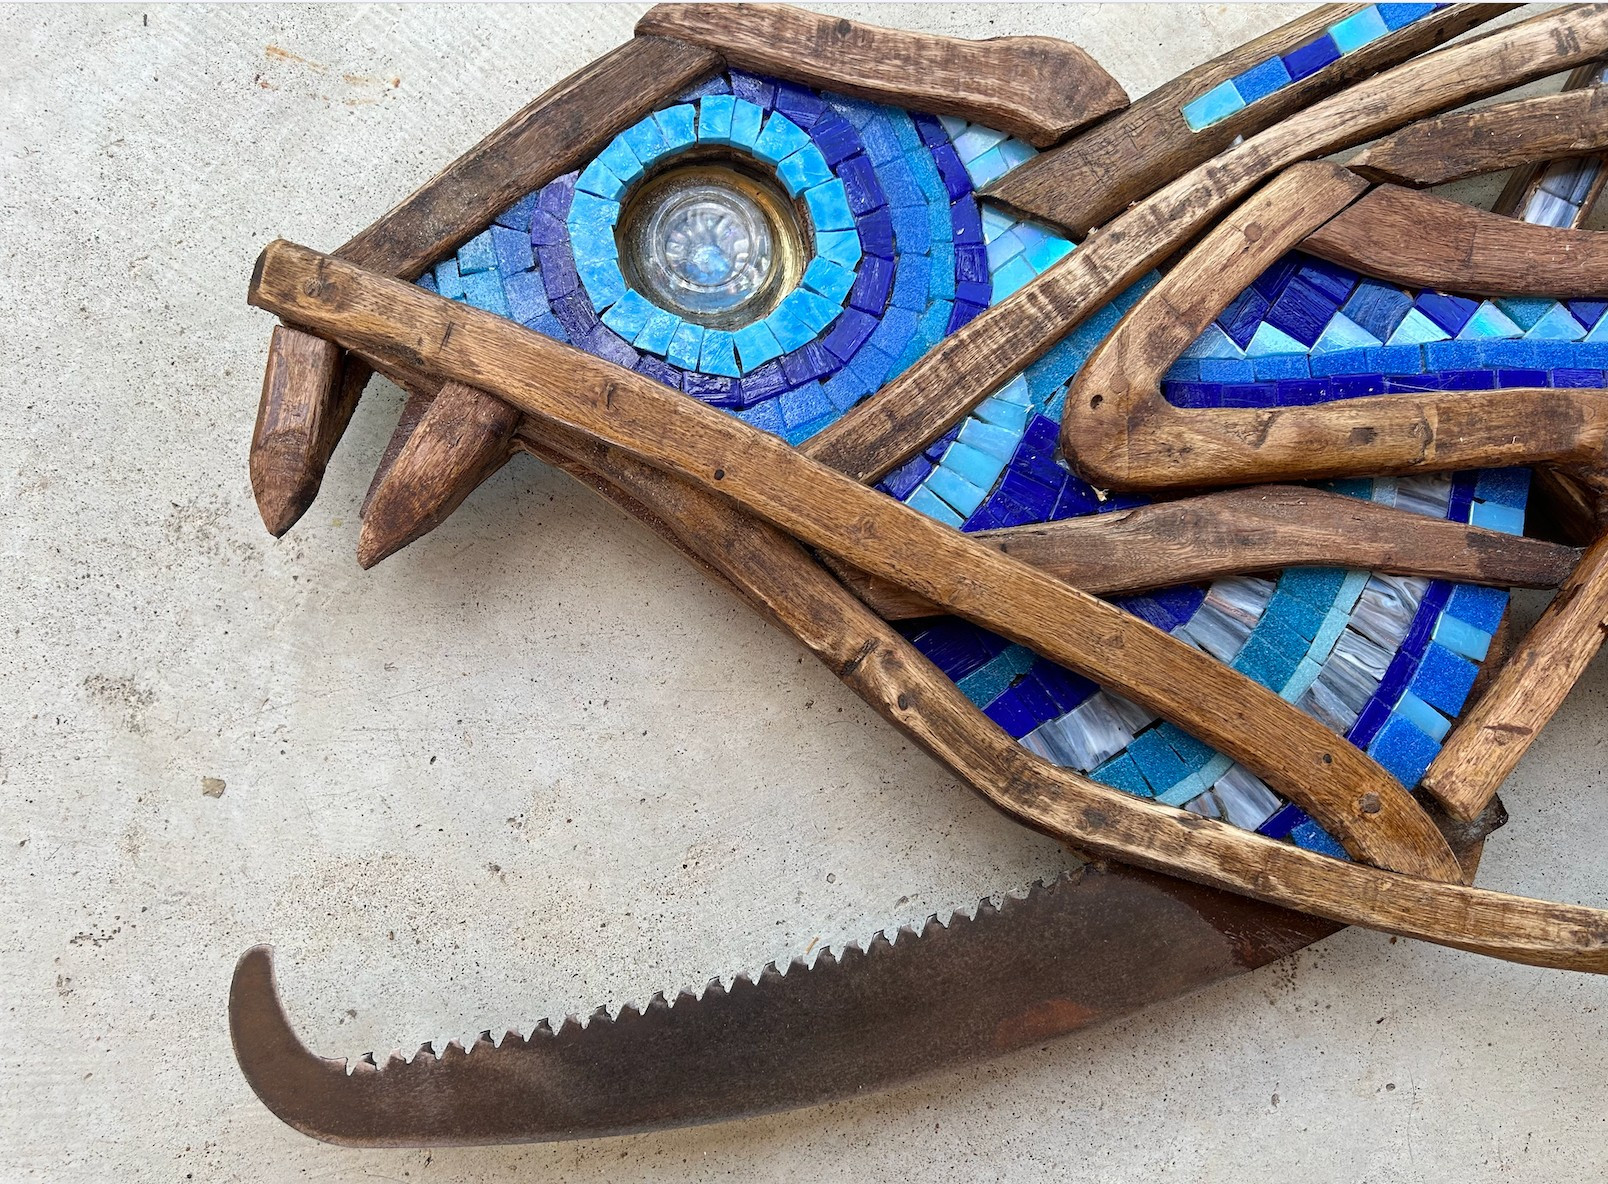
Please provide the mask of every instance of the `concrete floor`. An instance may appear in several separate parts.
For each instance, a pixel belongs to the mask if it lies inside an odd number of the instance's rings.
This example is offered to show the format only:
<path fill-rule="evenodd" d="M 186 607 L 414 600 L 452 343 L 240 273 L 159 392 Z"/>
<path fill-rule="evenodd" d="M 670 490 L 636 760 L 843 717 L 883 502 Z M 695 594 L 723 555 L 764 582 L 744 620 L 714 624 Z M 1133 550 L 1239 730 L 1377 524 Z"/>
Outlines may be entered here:
<path fill-rule="evenodd" d="M 279 543 L 260 529 L 244 462 L 270 320 L 242 301 L 254 254 L 274 235 L 333 247 L 548 84 L 627 37 L 637 7 L 16 7 L 2 10 L 0 214 L 0 545 L 5 613 L 0 662 L 0 1179 L 156 1181 L 749 1179 L 1481 1181 L 1599 1179 L 1607 1168 L 1608 987 L 1601 980 L 1522 968 L 1353 930 L 1275 967 L 1124 1022 L 874 1098 L 695 1131 L 532 1148 L 362 1152 L 319 1145 L 278 1124 L 237 1074 L 223 1016 L 232 962 L 252 942 L 274 941 L 290 1006 L 314 1048 L 355 1055 L 644 998 L 1016 890 L 1066 863 L 1058 848 L 999 817 L 896 735 L 793 643 L 569 480 L 526 460 L 496 476 L 443 529 L 366 575 L 353 562 L 359 500 L 400 404 L 392 387 L 370 391 L 311 514 Z M 1608 856 L 1588 813 L 1602 797 L 1608 670 L 1597 664 L 1508 787 L 1512 824 L 1490 843 L 1481 882 L 1529 894 L 1605 904 Z M 1054 32 L 1082 42 L 1135 94 L 1291 15 L 1278 7 L 888 7 L 875 20 L 941 32 Z"/>

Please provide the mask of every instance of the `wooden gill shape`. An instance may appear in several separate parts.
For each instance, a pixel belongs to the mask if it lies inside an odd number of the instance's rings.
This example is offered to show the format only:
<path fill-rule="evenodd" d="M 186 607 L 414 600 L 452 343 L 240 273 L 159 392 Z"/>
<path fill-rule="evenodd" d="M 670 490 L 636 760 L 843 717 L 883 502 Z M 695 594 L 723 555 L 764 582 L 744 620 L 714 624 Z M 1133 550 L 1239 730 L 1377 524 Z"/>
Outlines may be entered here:
<path fill-rule="evenodd" d="M 1292 167 L 1226 217 L 1140 301 L 1083 365 L 1068 394 L 1062 421 L 1062 449 L 1075 467 L 1096 485 L 1145 489 L 1508 466 L 1549 461 L 1597 462 L 1608 439 L 1608 400 L 1600 390 L 1534 388 L 1382 395 L 1308 406 L 1226 409 L 1181 409 L 1168 404 L 1160 392 L 1160 377 L 1235 296 L 1288 249 L 1311 242 L 1312 231 L 1354 201 L 1366 184 L 1339 166 L 1314 162 Z"/>
<path fill-rule="evenodd" d="M 1034 361 L 1113 296 L 1203 231 L 1230 203 L 1285 166 L 1354 145 L 1423 116 L 1519 85 L 1608 53 L 1608 5 L 1562 8 L 1439 50 L 1388 71 L 1318 103 L 1208 161 L 1147 198 L 1089 237 L 1076 251 L 930 349 L 918 362 L 801 446 L 812 457 L 867 482 L 880 477 L 928 445 L 990 393 Z"/>
<path fill-rule="evenodd" d="M 1083 237 L 1185 171 L 1321 99 L 1383 69 L 1390 68 L 1511 9 L 1510 4 L 1460 4 L 1432 13 L 1342 56 L 1330 64 L 1196 131 L 1184 116 L 1184 106 L 1249 69 L 1322 36 L 1327 28 L 1368 6 L 1333 4 L 1319 7 L 1176 78 L 1132 103 L 1128 108 L 1004 175 L 984 189 L 983 194 L 1024 215 L 1060 225 L 1077 238 Z"/>
<path fill-rule="evenodd" d="M 664 3 L 651 8 L 637 23 L 636 34 L 665 36 L 708 47 L 733 66 L 879 102 L 966 119 L 1021 138 L 1040 147 L 1056 143 L 1080 127 L 1128 105 L 1128 97 L 1117 82 L 1084 49 L 1063 40 L 1038 35 L 973 40 L 878 27 L 779 4 L 757 3 Z"/>
<path fill-rule="evenodd" d="M 1434 825 L 1402 787 L 1370 758 L 1263 686 L 1121 610 L 989 548 L 800 454 L 775 437 L 621 367 L 534 333 L 515 323 L 297 246 L 277 241 L 264 250 L 251 286 L 251 302 L 345 346 L 395 354 L 422 371 L 473 386 L 522 409 L 598 437 L 735 501 L 789 534 L 1010 638 L 1145 706 L 1241 763 L 1301 805 L 1361 859 L 1442 881 L 1458 879 L 1456 861 Z"/>
<path fill-rule="evenodd" d="M 1413 188 L 1437 185 L 1540 161 L 1589 155 L 1608 150 L 1608 92 L 1598 85 L 1451 114 L 1415 123 L 1372 144 L 1346 163 L 1351 170 L 1374 182 L 1388 182 Z"/>
<path fill-rule="evenodd" d="M 1332 859 L 1222 823 L 1122 793 L 1034 755 L 1011 740 L 905 639 L 826 573 L 794 540 L 719 496 L 562 423 L 532 417 L 526 438 L 546 453 L 563 456 L 622 505 L 649 505 L 661 529 L 670 529 L 682 551 L 693 553 L 808 647 L 866 702 L 1006 813 L 1089 854 L 1154 869 L 1322 917 L 1529 964 L 1608 973 L 1608 913 L 1423 880 Z"/>
<path fill-rule="evenodd" d="M 668 98 L 719 67 L 721 59 L 707 49 L 664 38 L 640 35 L 551 87 L 382 217 L 338 249 L 335 254 L 385 274 L 410 279 L 469 239 L 516 199 L 580 164 L 618 133 Z M 264 523 L 277 538 L 296 522 L 316 497 L 328 460 L 350 420 L 370 373 L 361 365 L 345 362 L 323 342 L 282 325 L 275 331 L 251 453 L 253 488 Z M 466 495 L 472 487 L 448 492 L 439 506 L 420 506 L 420 535 Z"/>
<path fill-rule="evenodd" d="M 1112 595 L 1295 566 L 1335 566 L 1496 586 L 1554 587 L 1566 579 L 1581 554 L 1576 548 L 1424 516 L 1396 508 L 1298 486 L 1263 486 L 1225 491 L 1048 523 L 973 532 L 968 536 L 1095 595 Z M 903 588 L 845 567 L 833 566 L 840 578 L 883 618 L 893 620 L 935 615 L 937 607 Z"/>

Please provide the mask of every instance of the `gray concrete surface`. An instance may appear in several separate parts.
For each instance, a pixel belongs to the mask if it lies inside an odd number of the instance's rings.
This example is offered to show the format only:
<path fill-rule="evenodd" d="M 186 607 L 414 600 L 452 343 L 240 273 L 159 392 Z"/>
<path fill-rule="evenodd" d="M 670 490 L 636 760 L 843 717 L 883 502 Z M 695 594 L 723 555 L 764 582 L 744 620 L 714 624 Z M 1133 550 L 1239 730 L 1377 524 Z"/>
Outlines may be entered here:
<path fill-rule="evenodd" d="M 0 488 L 0 1180 L 150 1181 L 751 1179 L 1469 1181 L 1599 1179 L 1605 1170 L 1606 987 L 1598 980 L 1514 967 L 1354 930 L 1266 971 L 1115 1025 L 869 1099 L 715 1128 L 538 1148 L 370 1152 L 331 1149 L 291 1132 L 258 1105 L 234 1068 L 223 1005 L 232 962 L 249 943 L 274 941 L 292 1011 L 317 1049 L 357 1054 L 624 1003 L 1014 891 L 1064 865 L 1058 848 L 999 817 L 902 741 L 790 641 L 577 486 L 529 461 L 505 469 L 442 529 L 367 575 L 353 562 L 358 502 L 400 402 L 383 386 L 364 403 L 313 512 L 279 543 L 260 530 L 244 468 L 269 319 L 243 305 L 252 258 L 273 235 L 333 247 L 546 85 L 627 36 L 636 7 L 128 7 L 0 9 Z M 1532 894 L 1604 904 L 1608 867 L 1600 823 L 1608 681 L 1599 663 L 1509 786 L 1513 823 L 1490 844 L 1481 882 Z M 1082 42 L 1136 94 L 1290 15 L 1276 7 L 893 7 L 876 9 L 880 22 L 950 32 L 1056 32 Z"/>

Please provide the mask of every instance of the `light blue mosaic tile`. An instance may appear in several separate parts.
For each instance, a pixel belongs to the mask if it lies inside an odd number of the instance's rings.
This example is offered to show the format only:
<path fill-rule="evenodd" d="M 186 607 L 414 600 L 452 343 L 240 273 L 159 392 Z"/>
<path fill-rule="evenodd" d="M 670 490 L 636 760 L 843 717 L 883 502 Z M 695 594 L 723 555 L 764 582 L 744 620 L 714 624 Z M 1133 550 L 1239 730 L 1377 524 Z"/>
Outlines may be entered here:
<path fill-rule="evenodd" d="M 460 275 L 466 275 L 496 269 L 497 259 L 493 237 L 490 227 L 468 241 L 459 251 L 457 257 L 457 268 Z"/>
<path fill-rule="evenodd" d="M 858 232 L 851 230 L 843 231 L 821 231 L 815 236 L 817 255 L 836 263 L 845 268 L 853 268 L 863 256 Z"/>
<path fill-rule="evenodd" d="M 851 270 L 822 257 L 817 257 L 810 262 L 801 279 L 801 286 L 823 297 L 834 305 L 841 305 L 848 295 L 855 281 L 855 273 Z"/>
<path fill-rule="evenodd" d="M 1406 719 L 1422 732 L 1438 742 L 1444 741 L 1450 729 L 1450 721 L 1444 716 L 1408 690 L 1403 692 L 1394 709 L 1394 713 Z"/>
<path fill-rule="evenodd" d="M 734 147 L 752 149 L 761 131 L 764 113 L 762 108 L 745 100 L 737 99 L 733 106 L 729 141 Z"/>
<path fill-rule="evenodd" d="M 1442 615 L 1438 620 L 1433 631 L 1433 640 L 1452 652 L 1477 662 L 1485 658 L 1492 640 L 1490 634 L 1452 616 Z"/>
<path fill-rule="evenodd" d="M 1183 106 L 1182 112 L 1191 130 L 1199 131 L 1231 115 L 1245 107 L 1245 101 L 1231 81 L 1225 81 Z"/>
<path fill-rule="evenodd" d="M 835 231 L 848 230 L 854 226 L 854 218 L 848 203 L 846 191 L 842 181 L 836 179 L 805 191 L 804 199 L 809 211 L 813 225 L 817 231 Z"/>
<path fill-rule="evenodd" d="M 665 145 L 664 151 L 666 155 L 681 151 L 697 141 L 696 121 L 697 109 L 691 104 L 678 104 L 653 113 L 653 118 L 658 126 Z"/>
<path fill-rule="evenodd" d="M 1384 35 L 1389 31 L 1376 5 L 1371 6 L 1329 27 L 1328 31 L 1342 54 L 1351 53 L 1372 41 Z"/>
<path fill-rule="evenodd" d="M 602 322 L 627 341 L 633 341 L 657 310 L 653 304 L 634 290 L 628 290 L 612 307 L 602 314 Z"/>
<path fill-rule="evenodd" d="M 762 321 L 742 327 L 733 333 L 741 365 L 744 371 L 749 371 L 781 355 L 782 349 L 767 325 Z"/>
<path fill-rule="evenodd" d="M 666 359 L 673 364 L 688 370 L 697 370 L 702 342 L 705 331 L 704 327 L 683 321 L 677 329 L 670 343 Z"/>
<path fill-rule="evenodd" d="M 998 456 L 983 452 L 957 440 L 948 447 L 941 462 L 941 467 L 954 472 L 985 491 L 991 488 L 1000 476 L 1006 461 Z"/>
<path fill-rule="evenodd" d="M 778 112 L 773 112 L 768 118 L 760 135 L 754 143 L 754 156 L 775 166 L 796 152 L 812 144 L 806 133 L 790 120 Z"/>
<path fill-rule="evenodd" d="M 915 490 L 906 500 L 904 504 L 936 520 L 958 528 L 963 525 L 964 519 L 923 485 Z"/>
<path fill-rule="evenodd" d="M 736 99 L 731 95 L 710 95 L 701 99 L 699 105 L 698 138 L 701 142 L 719 144 L 730 143 L 732 115 Z"/>
<path fill-rule="evenodd" d="M 702 372 L 723 377 L 739 377 L 741 372 L 736 359 L 734 339 L 732 333 L 722 330 L 706 329 L 701 349 L 699 368 Z"/>
<path fill-rule="evenodd" d="M 671 342 L 682 323 L 680 318 L 666 310 L 655 308 L 645 324 L 631 343 L 638 348 L 662 356 L 668 352 Z"/>
<path fill-rule="evenodd" d="M 811 144 L 784 159 L 777 167 L 778 176 L 788 190 L 789 195 L 795 198 L 809 189 L 831 180 L 833 175 L 822 154 Z"/>

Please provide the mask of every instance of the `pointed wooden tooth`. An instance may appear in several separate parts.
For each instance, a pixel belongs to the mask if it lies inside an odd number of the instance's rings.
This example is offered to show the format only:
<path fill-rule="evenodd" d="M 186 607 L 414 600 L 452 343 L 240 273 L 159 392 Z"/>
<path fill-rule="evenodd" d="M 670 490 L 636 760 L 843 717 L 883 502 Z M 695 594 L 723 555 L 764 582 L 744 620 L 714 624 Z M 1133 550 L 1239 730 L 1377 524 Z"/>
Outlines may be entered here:
<path fill-rule="evenodd" d="M 252 489 L 262 518 L 271 535 L 282 536 L 305 512 L 315 498 L 331 454 L 347 426 L 371 371 L 357 359 L 344 359 L 337 345 L 283 324 L 273 331 L 249 462 Z"/>
<path fill-rule="evenodd" d="M 434 401 L 439 387 L 427 389 L 407 386 L 408 395 L 398 423 L 386 446 L 364 498 L 359 517 L 366 520 L 377 491 L 381 489 L 407 442 Z"/>
<path fill-rule="evenodd" d="M 512 436 L 521 414 L 500 399 L 454 381 L 443 386 L 369 495 L 359 539 L 358 560 L 367 569 L 438 526 L 474 489 L 508 460 Z"/>

